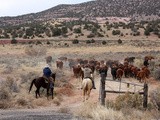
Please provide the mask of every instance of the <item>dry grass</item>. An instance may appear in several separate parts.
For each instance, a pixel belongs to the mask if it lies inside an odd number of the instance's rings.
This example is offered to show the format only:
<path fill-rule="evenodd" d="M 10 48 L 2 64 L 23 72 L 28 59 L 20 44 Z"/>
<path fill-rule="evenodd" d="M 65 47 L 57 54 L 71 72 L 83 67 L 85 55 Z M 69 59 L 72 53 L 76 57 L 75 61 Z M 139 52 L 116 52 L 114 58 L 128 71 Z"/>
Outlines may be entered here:
<path fill-rule="evenodd" d="M 147 120 L 156 119 L 158 118 L 158 114 L 154 114 L 154 115 L 147 111 L 143 111 L 135 109 L 129 108 L 124 108 L 120 110 L 122 111 L 117 111 L 113 109 L 101 106 L 101 105 L 89 102 L 85 103 L 80 106 L 79 107 L 75 112 L 74 115 L 76 116 L 80 116 L 85 118 L 83 119 L 99 120 L 131 120 L 129 119 L 136 120 Z"/>
<path fill-rule="evenodd" d="M 9 102 L 2 100 L 4 101 L 0 101 L 0 109 L 5 109 L 10 108 L 10 105 L 9 107 L 10 103 L 7 103 Z"/>
<path fill-rule="evenodd" d="M 128 45 L 115 45 L 111 46 L 100 46 L 102 47 L 97 46 L 93 46 L 89 47 L 90 46 L 84 47 L 86 46 L 79 47 L 75 47 L 63 48 L 59 48 L 58 51 L 54 51 L 55 54 L 59 53 L 63 54 L 71 52 L 69 53 L 75 53 L 80 56 L 83 54 L 87 54 L 85 53 L 89 54 L 92 53 L 96 54 L 106 52 L 114 52 L 112 53 L 119 52 L 132 52 L 130 51 L 134 52 L 138 52 L 149 51 L 156 50 L 160 50 L 160 47 L 153 48 L 149 48 L 148 50 L 143 47 L 139 47 Z"/>
<path fill-rule="evenodd" d="M 0 100 L 8 100 L 6 101 L 10 100 L 11 96 L 11 95 L 7 89 L 2 87 L 0 90 Z"/>
<path fill-rule="evenodd" d="M 5 66 L 4 70 L 1 72 L 4 74 L 11 74 L 13 71 L 13 67 L 9 65 L 8 65 L 6 66 Z"/>
<path fill-rule="evenodd" d="M 113 110 L 114 109 L 107 109 L 107 108 L 102 106 L 98 104 L 96 104 L 89 102 L 87 102 L 83 104 L 75 111 L 75 116 L 80 116 L 85 118 L 89 118 L 93 120 L 124 120 L 124 116 L 122 112 Z"/>
<path fill-rule="evenodd" d="M 133 94 L 126 93 L 125 95 L 121 95 L 117 97 L 114 104 L 114 108 L 117 110 L 119 110 L 123 108 L 131 108 L 142 109 L 143 97 L 141 95 L 137 94 L 131 95 Z"/>
<path fill-rule="evenodd" d="M 151 100 L 151 101 L 157 110 L 160 110 L 160 85 L 153 91 L 152 92 L 150 96 Z"/>
<path fill-rule="evenodd" d="M 46 54 L 47 50 L 45 47 L 41 46 L 33 46 L 35 47 L 31 46 L 29 46 L 25 48 L 25 53 L 30 56 L 46 55 L 44 54 Z"/>
<path fill-rule="evenodd" d="M 156 69 L 155 68 L 153 75 L 154 73 L 154 77 L 156 80 L 160 80 L 160 68 Z"/>
<path fill-rule="evenodd" d="M 32 102 L 33 105 L 34 103 L 34 107 L 35 106 L 38 107 L 36 106 L 43 107 L 44 107 L 48 105 L 48 100 L 47 102 L 46 98 L 43 97 L 43 98 L 34 99 Z"/>
<path fill-rule="evenodd" d="M 68 107 L 61 107 L 58 111 L 61 113 L 69 113 L 70 111 Z"/>
<path fill-rule="evenodd" d="M 59 100 L 57 96 L 56 98 L 54 98 L 53 102 L 56 106 L 60 106 L 61 104 L 60 98 Z"/>
<path fill-rule="evenodd" d="M 29 71 L 31 72 L 27 72 L 20 74 L 20 83 L 22 84 L 26 83 L 30 83 L 32 79 L 33 80 L 35 78 L 39 77 L 39 75 L 38 77 L 39 73 L 35 71 Z"/>
<path fill-rule="evenodd" d="M 5 87 L 9 89 L 9 91 L 17 93 L 20 91 L 19 88 L 19 86 L 17 84 L 17 80 L 14 80 L 14 78 L 8 77 L 7 78 L 7 79 L 4 85 Z"/>
<path fill-rule="evenodd" d="M 121 110 L 124 115 L 124 118 L 128 120 L 132 119 L 133 120 L 150 120 L 154 118 L 150 113 L 149 115 L 147 111 L 143 111 L 135 109 L 129 108 L 125 108 Z"/>
<path fill-rule="evenodd" d="M 57 93 L 61 95 L 72 96 L 74 95 L 74 90 L 70 88 L 62 87 L 63 88 L 59 88 L 57 91 Z"/>
<path fill-rule="evenodd" d="M 28 105 L 28 101 L 23 97 L 24 98 L 20 98 L 16 100 L 16 102 L 18 105 L 24 107 L 22 106 L 27 106 Z"/>

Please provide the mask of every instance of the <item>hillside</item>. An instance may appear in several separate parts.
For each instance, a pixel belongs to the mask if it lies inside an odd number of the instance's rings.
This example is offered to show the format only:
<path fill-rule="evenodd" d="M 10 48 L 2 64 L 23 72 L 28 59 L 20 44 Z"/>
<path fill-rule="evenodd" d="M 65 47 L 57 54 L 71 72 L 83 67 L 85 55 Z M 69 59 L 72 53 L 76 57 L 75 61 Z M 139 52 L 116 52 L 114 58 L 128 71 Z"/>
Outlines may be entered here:
<path fill-rule="evenodd" d="M 0 26 L 15 25 L 17 25 L 27 23 L 32 23 L 36 21 L 47 21 L 52 19 L 61 18 L 76 18 L 86 20 L 91 20 L 95 18 L 96 17 L 129 17 L 133 19 L 131 20 L 149 20 L 158 19 L 160 16 L 160 9 L 159 11 L 160 5 L 160 1 L 158 0 L 95 0 L 97 1 L 92 1 L 79 4 L 67 5 L 59 5 L 49 9 L 41 12 L 24 15 L 13 17 L 1 17 L 0 20 Z"/>
<path fill-rule="evenodd" d="M 84 40 L 88 42 L 87 40 L 119 40 L 117 39 L 126 40 L 159 40 L 160 38 L 160 20 L 148 22 L 128 22 L 122 21 L 120 23 L 120 19 L 116 18 L 113 19 L 117 19 L 117 22 L 109 21 L 105 19 L 101 21 L 103 23 L 99 23 L 76 20 L 72 21 L 64 21 L 66 22 L 59 20 L 51 20 L 46 22 L 40 23 L 28 24 L 16 26 L 12 26 L 3 28 L 0 28 L 0 39 L 5 39 L 13 40 L 11 39 L 24 40 L 22 39 L 31 40 L 76 40 L 74 39 L 80 40 Z"/>

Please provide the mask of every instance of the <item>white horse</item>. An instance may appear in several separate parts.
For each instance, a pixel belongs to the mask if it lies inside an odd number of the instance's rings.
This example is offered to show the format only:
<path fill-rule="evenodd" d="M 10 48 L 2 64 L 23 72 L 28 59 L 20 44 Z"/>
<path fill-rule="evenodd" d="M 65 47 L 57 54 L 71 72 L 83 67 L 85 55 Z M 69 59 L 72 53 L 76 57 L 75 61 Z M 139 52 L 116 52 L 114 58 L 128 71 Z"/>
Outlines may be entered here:
<path fill-rule="evenodd" d="M 82 82 L 83 98 L 83 102 L 84 101 L 89 99 L 92 88 L 93 84 L 92 85 L 92 80 L 89 78 L 84 78 Z"/>

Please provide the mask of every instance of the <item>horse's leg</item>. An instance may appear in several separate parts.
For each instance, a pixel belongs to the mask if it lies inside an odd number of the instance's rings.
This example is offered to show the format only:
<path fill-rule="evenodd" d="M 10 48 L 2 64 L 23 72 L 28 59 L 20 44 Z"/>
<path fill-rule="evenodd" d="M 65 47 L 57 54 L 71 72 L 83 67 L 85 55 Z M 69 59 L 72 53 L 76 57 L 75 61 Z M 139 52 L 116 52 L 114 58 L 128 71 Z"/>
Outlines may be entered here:
<path fill-rule="evenodd" d="M 144 83 L 148 83 L 148 81 L 146 77 L 144 79 Z"/>
<path fill-rule="evenodd" d="M 36 93 L 36 99 L 38 94 L 40 98 L 40 94 L 39 89 L 41 88 L 36 88 L 38 89 L 34 92 Z"/>
<path fill-rule="evenodd" d="M 38 98 L 37 95 L 39 95 L 38 91 L 38 87 L 35 92 L 36 96 L 36 98 Z"/>
<path fill-rule="evenodd" d="M 49 88 L 47 88 L 47 99 L 49 99 Z"/>
<path fill-rule="evenodd" d="M 119 79 L 121 82 L 122 78 L 122 77 L 120 77 Z"/>
<path fill-rule="evenodd" d="M 38 89 L 38 94 L 40 98 L 40 89 Z"/>
<path fill-rule="evenodd" d="M 36 96 L 34 97 L 39 98 L 37 97 L 38 91 L 38 87 L 35 92 L 35 93 Z"/>
<path fill-rule="evenodd" d="M 46 92 L 47 96 L 47 99 L 49 99 L 49 93 L 50 87 L 50 83 L 48 83 L 47 86 L 46 90 L 47 94 Z"/>
<path fill-rule="evenodd" d="M 91 90 L 89 89 L 87 92 L 87 96 L 86 100 L 88 100 L 89 99 Z"/>
<path fill-rule="evenodd" d="M 54 98 L 53 95 L 54 88 L 51 88 L 52 100 Z"/>
<path fill-rule="evenodd" d="M 83 102 L 85 102 L 85 90 L 83 90 Z"/>
<path fill-rule="evenodd" d="M 35 95 L 36 99 L 37 97 L 37 89 L 35 92 L 36 97 Z"/>

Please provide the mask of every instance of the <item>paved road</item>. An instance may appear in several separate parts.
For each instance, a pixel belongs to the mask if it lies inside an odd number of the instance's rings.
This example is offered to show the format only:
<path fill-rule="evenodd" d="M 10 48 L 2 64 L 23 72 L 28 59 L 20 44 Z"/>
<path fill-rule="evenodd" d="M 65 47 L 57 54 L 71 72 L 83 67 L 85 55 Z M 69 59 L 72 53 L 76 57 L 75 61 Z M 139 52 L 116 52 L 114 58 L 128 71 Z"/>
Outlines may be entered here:
<path fill-rule="evenodd" d="M 65 113 L 58 113 L 52 110 L 33 110 L 29 109 L 31 110 L 0 110 L 0 120 L 82 120 L 84 119 L 76 118 L 71 114 Z"/>

